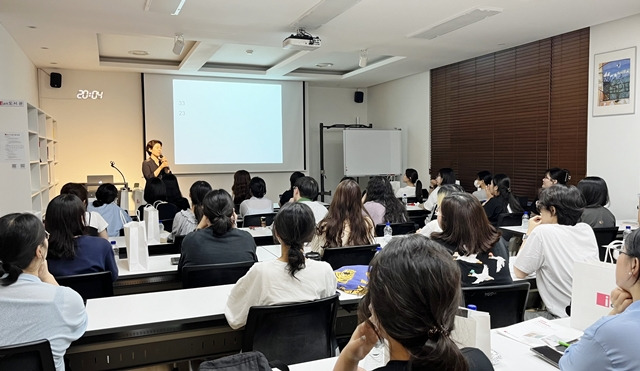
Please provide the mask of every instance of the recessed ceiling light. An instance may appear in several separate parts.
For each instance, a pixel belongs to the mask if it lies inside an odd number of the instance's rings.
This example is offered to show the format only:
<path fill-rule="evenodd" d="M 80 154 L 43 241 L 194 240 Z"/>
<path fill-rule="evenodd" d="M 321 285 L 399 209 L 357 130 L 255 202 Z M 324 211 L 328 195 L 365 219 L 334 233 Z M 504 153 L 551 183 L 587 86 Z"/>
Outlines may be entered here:
<path fill-rule="evenodd" d="M 50 49 L 49 48 L 44 46 L 42 47 L 41 48 L 41 49 L 46 50 Z"/>
<path fill-rule="evenodd" d="M 55 62 L 52 62 L 49 64 L 53 65 L 57 65 L 59 63 Z"/>
<path fill-rule="evenodd" d="M 507 44 L 503 43 L 500 43 L 496 45 L 500 46 L 504 46 Z"/>
<path fill-rule="evenodd" d="M 323 68 L 332 67 L 333 65 L 333 63 L 327 62 L 321 62 L 323 63 L 318 63 L 317 62 L 316 67 Z"/>
<path fill-rule="evenodd" d="M 34 26 L 30 25 L 32 26 L 26 26 L 31 29 L 35 29 L 38 27 Z"/>
<path fill-rule="evenodd" d="M 143 50 L 132 50 L 128 51 L 129 54 L 139 56 L 145 56 L 149 54 L 147 51 Z"/>
<path fill-rule="evenodd" d="M 255 52 L 254 51 L 253 49 L 248 49 L 244 52 L 246 52 L 246 54 L 251 55 Z"/>

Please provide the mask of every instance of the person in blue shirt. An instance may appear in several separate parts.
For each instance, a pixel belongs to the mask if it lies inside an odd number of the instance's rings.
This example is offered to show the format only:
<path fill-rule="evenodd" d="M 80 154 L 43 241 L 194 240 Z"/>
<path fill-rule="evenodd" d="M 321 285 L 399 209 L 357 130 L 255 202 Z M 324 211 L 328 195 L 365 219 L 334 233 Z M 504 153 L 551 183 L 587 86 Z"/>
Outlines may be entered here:
<path fill-rule="evenodd" d="M 115 201 L 118 195 L 118 190 L 112 183 L 106 183 L 99 186 L 96 192 L 96 200 L 89 204 L 87 208 L 88 212 L 98 212 L 105 220 L 108 224 L 107 230 L 109 237 L 115 237 L 120 235 L 120 231 L 126 223 L 131 222 L 132 220 L 127 211 L 124 210 L 117 205 Z"/>
<path fill-rule="evenodd" d="M 611 297 L 612 309 L 609 315 L 602 318 L 585 330 L 584 334 L 578 342 L 570 346 L 565 352 L 559 363 L 560 370 L 640 370 L 640 358 L 637 354 L 637 345 L 640 339 L 640 233 L 637 229 L 627 237 L 619 253 L 616 265 L 616 283 L 618 287 L 612 291 Z"/>

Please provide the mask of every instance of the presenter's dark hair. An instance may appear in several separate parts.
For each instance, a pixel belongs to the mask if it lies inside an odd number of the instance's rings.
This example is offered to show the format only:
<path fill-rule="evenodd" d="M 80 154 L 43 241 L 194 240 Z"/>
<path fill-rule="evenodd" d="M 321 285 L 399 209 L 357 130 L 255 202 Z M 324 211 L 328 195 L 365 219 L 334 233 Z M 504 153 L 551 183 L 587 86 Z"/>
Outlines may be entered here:
<path fill-rule="evenodd" d="M 86 188 L 83 184 L 79 183 L 70 183 L 72 182 L 64 184 L 60 191 L 60 194 L 73 194 L 77 196 L 86 205 L 88 198 L 88 192 Z"/>
<path fill-rule="evenodd" d="M 431 234 L 431 238 L 445 245 L 454 248 L 460 255 L 475 254 L 489 251 L 498 241 L 501 237 L 501 233 L 494 228 L 489 221 L 485 211 L 477 198 L 470 194 L 465 192 L 455 192 L 443 198 L 439 208 L 441 215 L 441 220 L 440 225 L 443 232 Z"/>
<path fill-rule="evenodd" d="M 293 188 L 296 184 L 297 180 L 305 176 L 302 172 L 298 171 L 294 172 L 293 172 L 290 177 L 290 190 L 293 190 Z"/>
<path fill-rule="evenodd" d="M 144 200 L 149 204 L 152 204 L 157 201 L 167 201 L 167 192 L 166 187 L 162 179 L 154 177 L 147 180 L 146 183 L 143 196 Z"/>
<path fill-rule="evenodd" d="M 262 178 L 258 177 L 253 177 L 250 181 L 249 186 L 251 194 L 251 195 L 258 198 L 263 198 L 266 193 L 266 184 L 264 180 Z"/>
<path fill-rule="evenodd" d="M 162 146 L 163 146 L 162 142 L 159 140 L 157 140 L 153 139 L 155 140 L 150 140 L 146 145 L 146 152 L 150 155 L 151 155 L 153 147 L 157 144 L 159 144 Z"/>
<path fill-rule="evenodd" d="M 291 276 L 295 278 L 295 273 L 305 268 L 305 258 L 303 254 L 304 243 L 311 241 L 315 232 L 315 219 L 312 210 L 305 203 L 290 202 L 283 205 L 275 217 L 273 223 L 273 231 L 274 237 L 282 244 L 289 247 L 288 253 L 288 263 L 287 268 Z"/>
<path fill-rule="evenodd" d="M 590 176 L 585 178 L 578 182 L 577 187 L 582 193 L 585 199 L 586 207 L 604 206 L 609 203 L 608 187 L 604 179 L 596 176 Z"/>
<path fill-rule="evenodd" d="M 451 254 L 439 244 L 420 234 L 413 234 L 405 237 L 391 240 L 385 247 L 371 262 L 368 292 L 359 304 L 360 320 L 367 320 L 371 315 L 371 308 L 385 337 L 389 337 L 400 343 L 410 354 L 408 370 L 441 370 L 466 371 L 470 367 L 451 336 L 454 326 L 454 319 L 462 297 L 460 271 L 457 263 L 451 258 Z"/>
<path fill-rule="evenodd" d="M 203 200 L 203 213 L 209 220 L 211 224 L 209 228 L 212 232 L 214 236 L 222 236 L 228 231 L 233 228 L 234 220 L 233 222 L 234 205 L 230 194 L 224 189 L 211 190 L 206 194 Z"/>
<path fill-rule="evenodd" d="M 49 242 L 49 257 L 71 259 L 75 257 L 76 253 L 76 236 L 85 235 L 85 211 L 83 203 L 77 196 L 69 194 L 64 194 L 56 197 L 50 201 L 46 209 L 45 228 L 50 233 Z"/>
<path fill-rule="evenodd" d="M 505 205 L 509 205 L 513 213 L 519 213 L 524 211 L 522 206 L 512 193 L 511 189 L 510 178 L 505 174 L 497 174 L 492 177 L 491 183 L 497 187 L 498 197 L 502 199 Z"/>
<path fill-rule="evenodd" d="M 442 179 L 441 185 L 448 184 L 455 184 L 456 178 L 455 171 L 451 168 L 441 168 L 438 173 Z"/>
<path fill-rule="evenodd" d="M 558 185 L 559 184 L 566 185 L 571 178 L 569 170 L 555 167 L 556 168 L 551 168 L 547 170 L 545 174 L 548 174 L 549 176 L 552 180 L 556 180 Z"/>
<path fill-rule="evenodd" d="M 111 203 L 117 198 L 118 192 L 117 188 L 113 184 L 109 183 L 104 183 L 99 186 L 96 192 L 96 199 L 93 203 L 93 207 L 99 207 Z"/>
<path fill-rule="evenodd" d="M 580 219 L 586 203 L 583 195 L 575 186 L 566 186 L 557 184 L 545 189 L 540 192 L 537 206 L 539 210 L 545 209 L 552 213 L 552 206 L 559 224 L 564 225 L 575 225 Z"/>
<path fill-rule="evenodd" d="M 251 179 L 250 173 L 245 170 L 239 170 L 234 173 L 234 182 L 232 186 L 232 190 L 233 198 L 235 204 L 239 204 L 243 201 L 251 197 L 249 190 L 249 183 Z"/>
<path fill-rule="evenodd" d="M 419 177 L 418 173 L 415 169 L 411 168 L 407 168 L 405 172 L 405 176 L 414 184 L 415 188 L 415 197 L 417 197 L 419 201 L 422 197 L 422 183 L 419 179 Z"/>
<path fill-rule="evenodd" d="M 405 206 L 395 195 L 389 181 L 386 177 L 378 176 L 370 177 L 366 190 L 366 201 L 376 202 L 384 206 L 385 208 L 384 222 L 397 223 L 402 223 L 409 220 L 408 214 Z"/>
<path fill-rule="evenodd" d="M 13 284 L 22 272 L 22 270 L 28 267 L 36 256 L 36 250 L 38 246 L 43 245 L 46 237 L 44 225 L 35 215 L 28 213 L 13 213 L 5 215 L 0 218 L 0 274 L 2 286 L 7 286 Z"/>
<path fill-rule="evenodd" d="M 319 191 L 319 187 L 317 181 L 313 177 L 305 176 L 300 178 L 296 180 L 295 186 L 298 190 L 301 197 L 307 198 L 313 201 L 315 201 L 318 195 Z"/>
<path fill-rule="evenodd" d="M 190 188 L 189 195 L 192 204 L 195 217 L 198 222 L 202 219 L 203 213 L 203 207 L 202 203 L 205 196 L 208 192 L 212 190 L 211 186 L 208 182 L 201 180 L 194 182 Z"/>

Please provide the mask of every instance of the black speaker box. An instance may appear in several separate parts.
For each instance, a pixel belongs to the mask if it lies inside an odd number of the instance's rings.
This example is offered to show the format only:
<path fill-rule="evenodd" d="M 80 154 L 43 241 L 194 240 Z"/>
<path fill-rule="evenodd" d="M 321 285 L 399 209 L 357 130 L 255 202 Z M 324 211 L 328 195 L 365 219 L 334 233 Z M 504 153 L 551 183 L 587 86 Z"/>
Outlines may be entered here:
<path fill-rule="evenodd" d="M 354 101 L 357 103 L 363 103 L 364 99 L 364 93 L 360 91 L 356 91 L 354 95 Z"/>
<path fill-rule="evenodd" d="M 62 85 L 62 76 L 60 73 L 52 72 L 50 75 L 50 86 L 53 88 L 60 88 Z"/>

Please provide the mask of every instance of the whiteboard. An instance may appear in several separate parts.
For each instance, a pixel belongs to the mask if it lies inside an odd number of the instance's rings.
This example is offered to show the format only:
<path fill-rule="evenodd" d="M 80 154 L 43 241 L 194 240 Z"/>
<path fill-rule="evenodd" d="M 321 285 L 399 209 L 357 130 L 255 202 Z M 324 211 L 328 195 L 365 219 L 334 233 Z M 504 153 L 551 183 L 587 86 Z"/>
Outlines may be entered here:
<path fill-rule="evenodd" d="M 401 130 L 349 129 L 344 129 L 343 134 L 344 174 L 350 176 L 389 175 L 402 174 L 401 143 Z"/>

